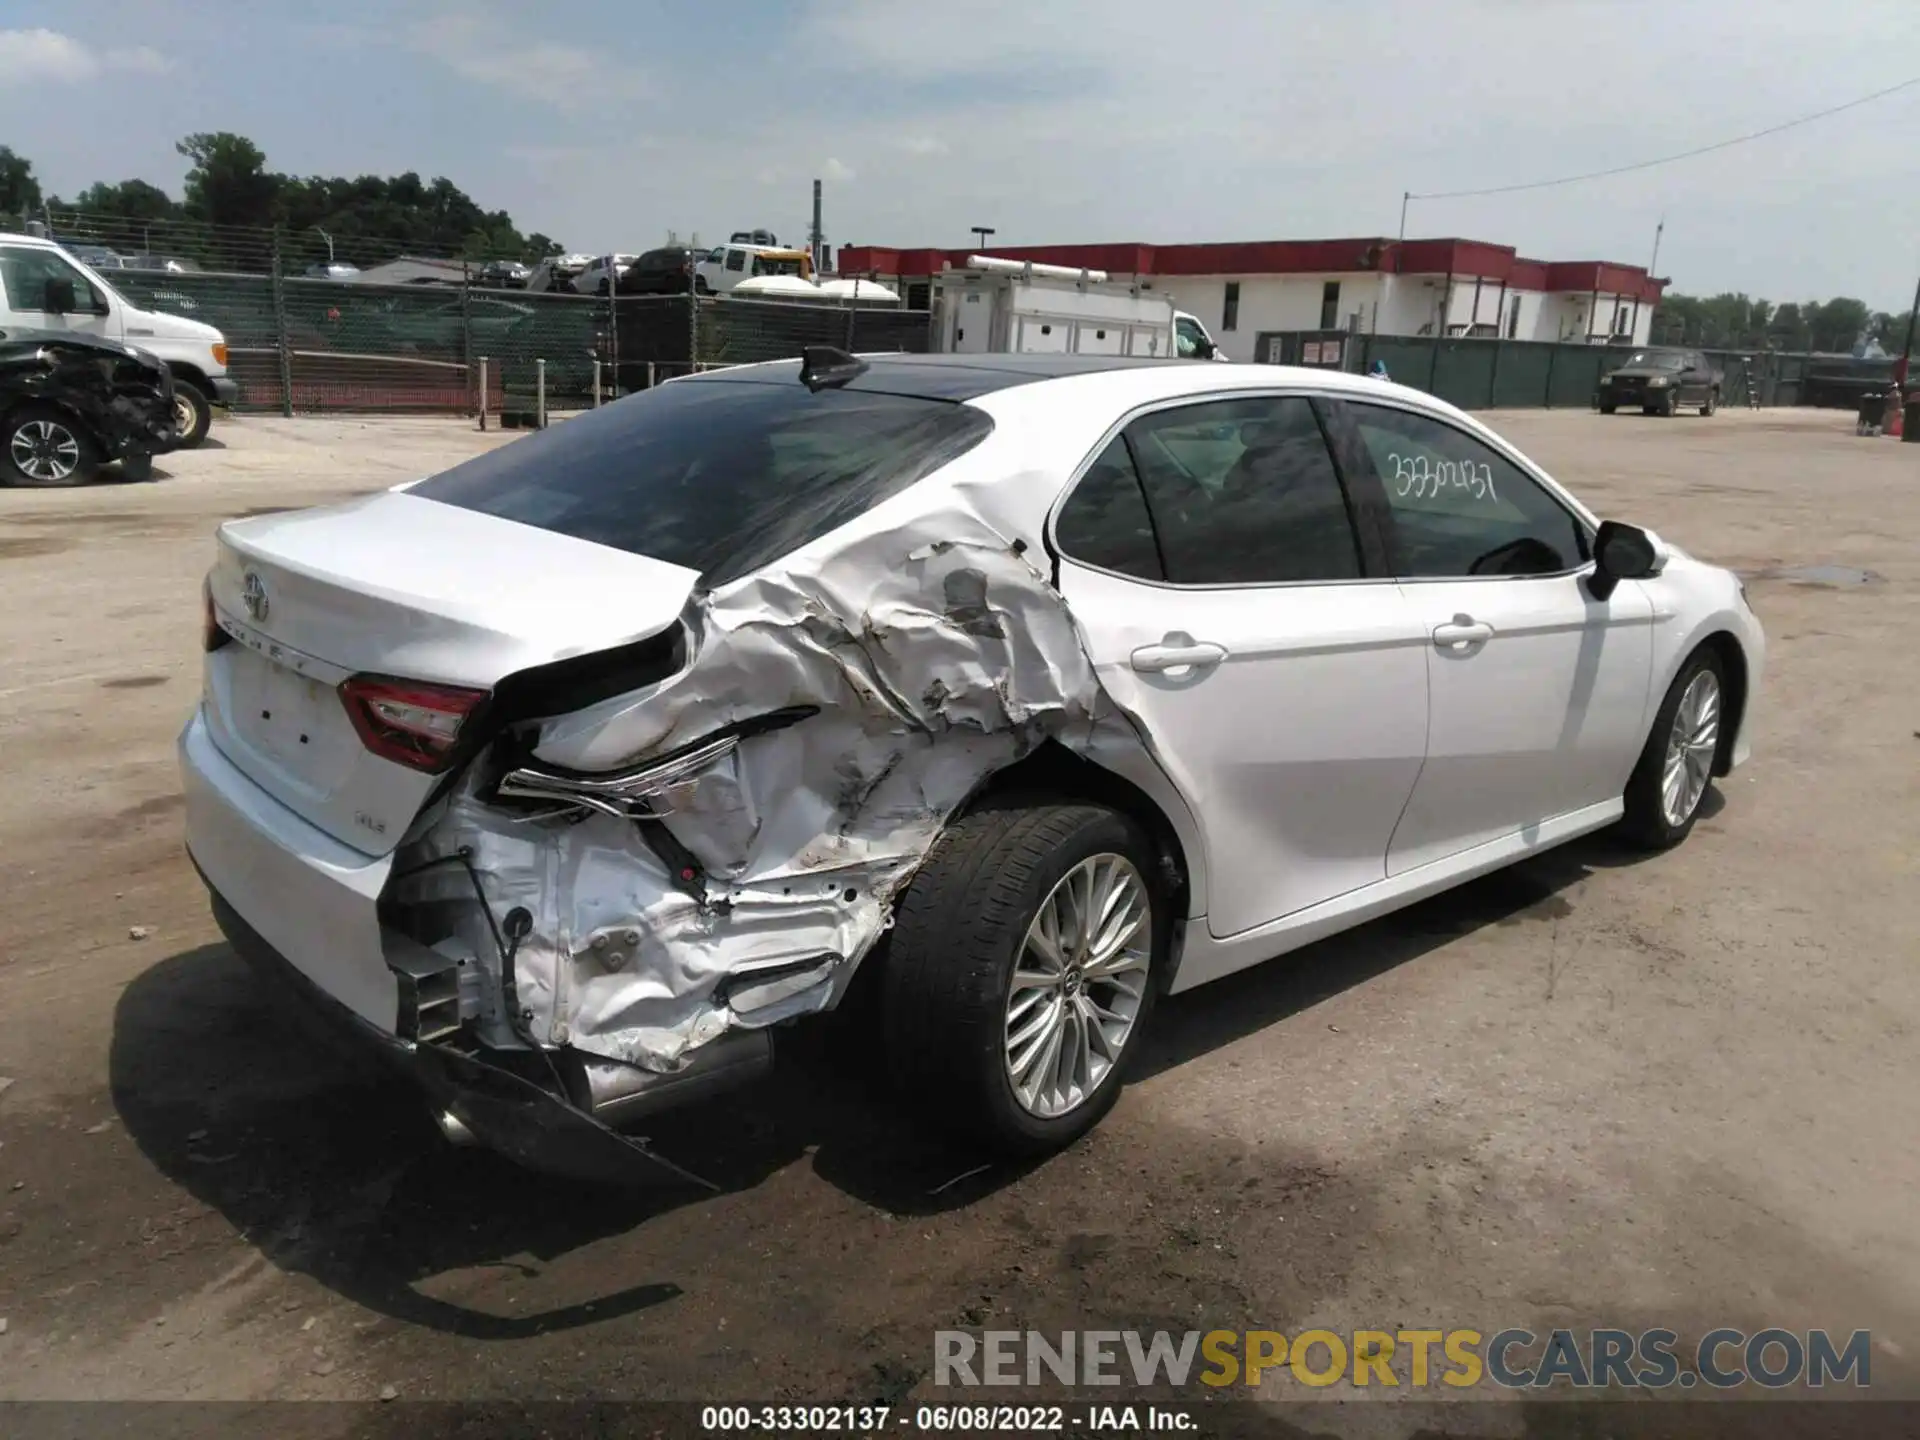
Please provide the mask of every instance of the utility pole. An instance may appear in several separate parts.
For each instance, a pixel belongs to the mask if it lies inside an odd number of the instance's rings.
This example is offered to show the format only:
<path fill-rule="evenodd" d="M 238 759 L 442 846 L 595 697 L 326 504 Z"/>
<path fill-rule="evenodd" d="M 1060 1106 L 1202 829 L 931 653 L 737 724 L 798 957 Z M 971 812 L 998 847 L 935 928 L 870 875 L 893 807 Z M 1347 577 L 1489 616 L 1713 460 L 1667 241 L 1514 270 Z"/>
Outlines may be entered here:
<path fill-rule="evenodd" d="M 1916 321 L 1920 319 L 1920 285 L 1917 285 L 1913 309 L 1910 312 L 1902 355 L 1895 368 L 1894 377 L 1896 386 L 1904 393 L 1906 388 L 1909 365 L 1913 350 L 1916 332 Z"/>
<path fill-rule="evenodd" d="M 1404 242 L 1406 227 L 1406 220 L 1408 205 L 1412 193 L 1403 191 L 1403 196 L 1400 217 L 1399 234 L 1398 238 Z"/>
<path fill-rule="evenodd" d="M 812 181 L 812 215 L 809 242 L 811 263 L 817 275 L 827 270 L 823 224 L 822 181 L 817 178 Z"/>
<path fill-rule="evenodd" d="M 1656 227 L 1652 253 L 1648 269 L 1649 278 L 1655 277 L 1657 273 L 1657 259 L 1664 227 L 1664 216 L 1662 216 Z"/>

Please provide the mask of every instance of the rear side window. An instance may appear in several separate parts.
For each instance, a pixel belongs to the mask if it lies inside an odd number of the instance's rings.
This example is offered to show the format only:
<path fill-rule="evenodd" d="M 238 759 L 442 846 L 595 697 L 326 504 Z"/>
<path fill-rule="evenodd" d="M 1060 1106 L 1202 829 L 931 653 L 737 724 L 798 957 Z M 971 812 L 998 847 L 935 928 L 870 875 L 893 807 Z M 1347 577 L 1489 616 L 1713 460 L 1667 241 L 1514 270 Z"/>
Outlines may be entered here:
<path fill-rule="evenodd" d="M 1153 516 L 1169 582 L 1177 585 L 1242 585 L 1338 581 L 1361 577 L 1361 561 L 1342 486 L 1309 400 L 1298 397 L 1252 397 L 1184 406 L 1151 413 L 1131 423 L 1126 433 Z"/>
<path fill-rule="evenodd" d="M 742 271 L 745 267 L 746 252 L 738 249 L 729 249 L 726 253 L 725 266 L 726 270 L 734 272 Z"/>
<path fill-rule="evenodd" d="M 812 393 L 799 383 L 767 384 L 687 379 L 657 387 L 465 462 L 412 488 L 411 494 L 698 570 L 709 587 L 739 578 L 846 523 L 973 447 L 992 430 L 984 411 L 951 402 L 841 390 Z"/>
<path fill-rule="evenodd" d="M 1166 578 L 1146 500 L 1124 438 L 1116 437 L 1076 484 L 1056 520 L 1055 537 L 1062 553 L 1071 559 L 1095 567 L 1146 580 L 1161 581 Z"/>

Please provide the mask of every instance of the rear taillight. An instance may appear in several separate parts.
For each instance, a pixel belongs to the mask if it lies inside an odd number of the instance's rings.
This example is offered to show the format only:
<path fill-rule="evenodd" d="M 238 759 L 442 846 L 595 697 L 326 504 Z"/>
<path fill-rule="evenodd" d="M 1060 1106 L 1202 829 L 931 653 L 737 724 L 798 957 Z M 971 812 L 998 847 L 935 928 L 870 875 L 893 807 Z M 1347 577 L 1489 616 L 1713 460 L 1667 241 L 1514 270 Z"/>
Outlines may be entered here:
<path fill-rule="evenodd" d="M 221 625 L 211 592 L 210 577 L 203 582 L 203 649 L 210 653 L 229 643 L 232 637 Z"/>
<path fill-rule="evenodd" d="M 340 684 L 339 692 L 350 719 L 366 748 L 380 757 L 422 772 L 433 773 L 443 769 L 453 755 L 464 723 L 487 695 L 485 691 L 373 676 L 356 676 Z"/>

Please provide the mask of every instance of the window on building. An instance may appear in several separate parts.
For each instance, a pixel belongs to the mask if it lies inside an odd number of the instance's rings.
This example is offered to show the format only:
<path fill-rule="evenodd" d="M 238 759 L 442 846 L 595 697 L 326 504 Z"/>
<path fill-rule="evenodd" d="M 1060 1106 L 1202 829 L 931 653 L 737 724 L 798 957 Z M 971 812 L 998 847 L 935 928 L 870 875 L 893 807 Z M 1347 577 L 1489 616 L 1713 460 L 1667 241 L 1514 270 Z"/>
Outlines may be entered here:
<path fill-rule="evenodd" d="M 1574 515 L 1520 468 L 1476 438 L 1428 416 L 1357 402 L 1350 411 L 1384 488 L 1397 535 L 1403 578 L 1504 577 L 1555 574 L 1579 567 L 1588 553 L 1585 533 Z"/>
<path fill-rule="evenodd" d="M 1234 281 L 1225 283 L 1221 326 L 1224 332 L 1236 330 L 1240 293 L 1240 282 Z"/>
<path fill-rule="evenodd" d="M 1616 307 L 1613 327 L 1615 336 L 1629 336 L 1631 332 L 1630 308 L 1624 303 L 1618 303 Z"/>
<path fill-rule="evenodd" d="M 1521 304 L 1521 297 L 1517 295 L 1511 297 L 1506 332 L 1506 338 L 1511 339 L 1516 338 L 1520 322 Z"/>
<path fill-rule="evenodd" d="M 1168 581 L 1177 585 L 1244 585 L 1353 579 L 1361 575 L 1359 554 L 1342 487 L 1310 403 L 1299 397 L 1265 397 L 1197 404 L 1151 413 L 1132 423 L 1126 432 L 1157 532 Z"/>
<path fill-rule="evenodd" d="M 1320 320 L 1319 328 L 1323 331 L 1337 329 L 1340 292 L 1340 283 L 1336 281 L 1327 281 L 1323 286 Z"/>

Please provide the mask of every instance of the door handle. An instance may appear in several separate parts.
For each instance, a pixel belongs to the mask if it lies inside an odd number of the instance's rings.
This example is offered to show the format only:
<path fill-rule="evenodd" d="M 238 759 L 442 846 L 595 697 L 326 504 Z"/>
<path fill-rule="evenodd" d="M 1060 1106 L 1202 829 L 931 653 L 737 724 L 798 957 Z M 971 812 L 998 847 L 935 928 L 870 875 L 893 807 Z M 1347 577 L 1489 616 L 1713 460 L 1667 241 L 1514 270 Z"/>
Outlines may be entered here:
<path fill-rule="evenodd" d="M 1468 616 L 1456 616 L 1452 622 L 1436 626 L 1432 633 L 1433 643 L 1440 649 L 1457 649 L 1491 640 L 1495 632 L 1490 624 L 1472 621 Z"/>
<path fill-rule="evenodd" d="M 1210 668 L 1224 660 L 1229 652 L 1223 647 L 1215 643 L 1183 640 L 1177 643 L 1162 643 L 1143 646 L 1133 651 L 1130 658 L 1133 670 L 1144 673 L 1158 673 L 1185 667 Z"/>

